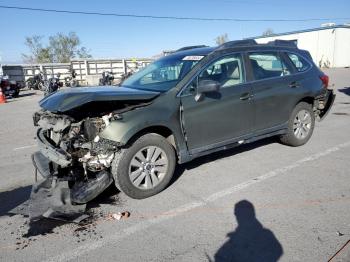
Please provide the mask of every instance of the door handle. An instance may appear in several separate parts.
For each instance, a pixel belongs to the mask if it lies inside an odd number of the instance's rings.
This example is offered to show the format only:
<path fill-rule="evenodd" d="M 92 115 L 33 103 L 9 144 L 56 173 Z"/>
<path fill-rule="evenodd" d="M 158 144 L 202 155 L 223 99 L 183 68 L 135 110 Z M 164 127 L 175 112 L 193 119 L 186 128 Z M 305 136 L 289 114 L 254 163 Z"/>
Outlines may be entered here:
<path fill-rule="evenodd" d="M 253 97 L 254 96 L 249 93 L 244 93 L 240 96 L 240 100 L 245 100 L 249 99 Z"/>
<path fill-rule="evenodd" d="M 298 82 L 294 81 L 295 82 L 291 82 L 289 85 L 290 88 L 295 88 L 300 87 L 300 84 Z"/>

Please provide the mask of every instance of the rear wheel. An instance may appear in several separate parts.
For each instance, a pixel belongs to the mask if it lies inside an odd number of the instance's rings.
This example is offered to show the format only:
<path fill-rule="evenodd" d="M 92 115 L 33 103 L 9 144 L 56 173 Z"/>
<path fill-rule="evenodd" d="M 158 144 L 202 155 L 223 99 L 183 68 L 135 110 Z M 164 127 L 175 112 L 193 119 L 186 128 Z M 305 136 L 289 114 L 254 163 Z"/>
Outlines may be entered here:
<path fill-rule="evenodd" d="M 288 133 L 280 137 L 281 143 L 292 146 L 299 146 L 303 145 L 308 142 L 313 132 L 314 127 L 315 123 L 315 118 L 314 113 L 310 104 L 303 102 L 299 102 L 294 109 L 290 117 L 288 124 Z"/>
<path fill-rule="evenodd" d="M 77 87 L 78 85 L 78 81 L 74 79 L 71 81 L 71 86 L 73 87 Z"/>
<path fill-rule="evenodd" d="M 45 82 L 40 82 L 38 85 L 38 89 L 45 92 L 49 89 L 49 82 L 47 81 L 43 81 Z"/>
<path fill-rule="evenodd" d="M 174 149 L 165 138 L 157 134 L 146 134 L 138 139 L 129 147 L 118 152 L 115 157 L 112 164 L 112 172 L 117 187 L 127 195 L 132 198 L 139 199 L 147 198 L 160 192 L 168 185 L 173 175 L 176 163 L 176 161 Z"/>

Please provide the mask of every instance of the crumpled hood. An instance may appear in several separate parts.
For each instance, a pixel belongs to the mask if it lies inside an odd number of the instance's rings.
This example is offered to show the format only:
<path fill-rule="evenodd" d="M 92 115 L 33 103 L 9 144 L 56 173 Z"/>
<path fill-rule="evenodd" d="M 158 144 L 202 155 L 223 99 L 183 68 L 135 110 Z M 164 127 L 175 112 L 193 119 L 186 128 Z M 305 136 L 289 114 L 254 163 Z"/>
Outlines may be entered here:
<path fill-rule="evenodd" d="M 104 86 L 100 87 L 90 87 L 72 88 L 61 90 L 50 95 L 42 99 L 39 103 L 42 108 L 49 111 L 56 113 L 62 113 L 83 105 L 90 102 L 97 101 L 123 101 L 146 100 L 150 100 L 154 98 L 160 94 L 159 92 L 150 91 L 127 88 L 128 87 L 117 87 Z"/>

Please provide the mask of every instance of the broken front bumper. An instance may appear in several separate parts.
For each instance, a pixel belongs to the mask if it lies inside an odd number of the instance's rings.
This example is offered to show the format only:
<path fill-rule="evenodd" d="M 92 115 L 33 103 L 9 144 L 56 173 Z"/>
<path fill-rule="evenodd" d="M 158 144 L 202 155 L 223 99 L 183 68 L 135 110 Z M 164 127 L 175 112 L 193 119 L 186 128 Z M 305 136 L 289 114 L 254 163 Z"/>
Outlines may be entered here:
<path fill-rule="evenodd" d="M 62 149 L 61 148 L 57 148 L 50 143 L 46 137 L 43 129 L 39 129 L 37 132 L 37 139 L 39 148 L 43 155 L 45 155 L 48 159 L 62 167 L 66 167 L 70 165 L 72 161 L 71 155 Z"/>
<path fill-rule="evenodd" d="M 80 216 L 85 210 L 85 204 L 93 199 L 104 191 L 113 181 L 111 174 L 106 170 L 96 172 L 94 177 L 82 177 L 75 174 L 75 169 L 74 162 L 71 155 L 63 149 L 59 148 L 52 143 L 43 129 L 39 129 L 37 133 L 37 139 L 40 150 L 32 155 L 33 164 L 36 170 L 44 177 L 33 186 L 30 199 L 30 215 L 31 219 L 36 219 L 42 216 L 52 218 L 56 218 L 67 216 Z"/>

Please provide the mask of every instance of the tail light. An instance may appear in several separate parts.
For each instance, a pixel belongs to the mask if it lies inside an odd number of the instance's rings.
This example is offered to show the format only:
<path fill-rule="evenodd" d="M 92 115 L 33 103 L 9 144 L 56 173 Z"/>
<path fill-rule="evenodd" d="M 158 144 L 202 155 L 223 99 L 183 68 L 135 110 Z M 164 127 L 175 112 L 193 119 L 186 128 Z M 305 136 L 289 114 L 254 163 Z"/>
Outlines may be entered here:
<path fill-rule="evenodd" d="M 320 76 L 320 78 L 323 84 L 323 87 L 326 89 L 328 87 L 329 81 L 329 77 L 328 76 L 324 74 L 325 75 Z"/>

